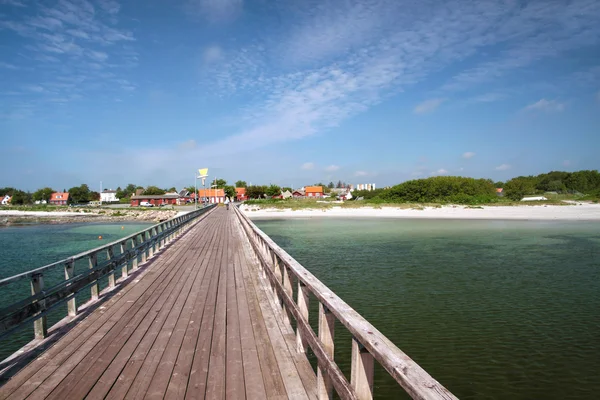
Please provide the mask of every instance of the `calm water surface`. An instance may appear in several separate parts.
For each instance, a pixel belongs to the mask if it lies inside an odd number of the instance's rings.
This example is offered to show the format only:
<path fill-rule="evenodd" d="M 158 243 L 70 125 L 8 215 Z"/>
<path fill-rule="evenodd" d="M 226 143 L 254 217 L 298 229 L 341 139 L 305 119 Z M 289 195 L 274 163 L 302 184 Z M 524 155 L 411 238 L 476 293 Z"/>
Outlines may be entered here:
<path fill-rule="evenodd" d="M 103 245 L 132 234 L 152 225 L 147 223 L 121 223 L 112 223 L 61 224 L 51 225 L 29 225 L 6 227 L 0 228 L 0 279 L 33 269 Z M 27 327 L 10 336 L 0 339 L 0 361 L 11 354 L 33 338 L 33 329 Z M 17 300 L 26 297 L 30 292 L 29 281 L 23 280 L 14 284 L 0 287 L 0 309 Z M 54 273 L 50 272 L 44 275 L 45 286 L 48 287 L 64 278 L 64 271 L 57 269 Z M 48 327 L 66 315 L 66 305 L 64 305 L 48 316 Z M 78 305 L 87 299 L 85 294 L 78 295 Z M 106 283 L 102 280 L 100 284 L 102 288 Z M 76 273 L 80 266 L 76 265 Z M 103 239 L 99 240 L 100 235 Z"/>
<path fill-rule="evenodd" d="M 471 221 L 441 220 L 378 220 L 297 219 L 291 220 L 256 220 L 258 226 L 437 379 L 461 399 L 596 399 L 600 390 L 600 224 L 596 222 Z M 350 338 L 339 322 L 336 326 L 336 357 L 345 373 L 349 373 Z M 376 370 L 376 398 L 404 398 L 396 383 L 381 370 Z M 316 327 L 316 300 L 311 298 L 311 321 Z"/>

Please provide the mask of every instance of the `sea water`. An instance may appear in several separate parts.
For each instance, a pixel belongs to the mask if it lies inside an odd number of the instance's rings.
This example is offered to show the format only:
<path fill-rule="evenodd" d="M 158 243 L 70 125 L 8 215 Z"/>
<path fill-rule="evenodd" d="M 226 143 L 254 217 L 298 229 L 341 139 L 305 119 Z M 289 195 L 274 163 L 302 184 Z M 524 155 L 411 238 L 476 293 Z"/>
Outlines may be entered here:
<path fill-rule="evenodd" d="M 326 219 L 255 220 L 260 228 L 434 377 L 461 399 L 597 399 L 600 389 L 600 224 L 596 222 L 486 221 L 393 219 Z M 394 399 L 406 397 L 395 381 L 378 366 L 375 375 L 375 398 Z M 336 323 L 335 357 L 345 374 L 349 376 L 351 339 L 345 328 Z M 311 324 L 316 327 L 317 301 L 311 297 Z"/>
<path fill-rule="evenodd" d="M 29 225 L 14 226 L 0 228 L 0 279 L 8 277 L 46 265 L 94 248 L 99 247 L 144 229 L 152 225 L 148 223 L 104 223 Z M 0 361 L 13 353 L 33 338 L 33 323 L 11 335 L 0 339 Z M 0 309 L 1 309 L 20 299 L 26 298 L 30 293 L 29 281 L 25 279 L 0 288 Z M 45 272 L 44 281 L 46 288 L 53 284 L 53 280 L 64 279 L 64 272 L 59 266 L 56 270 Z M 48 327 L 66 315 L 66 305 L 64 304 L 48 316 Z M 83 294 L 77 298 L 82 300 L 87 297 Z"/>

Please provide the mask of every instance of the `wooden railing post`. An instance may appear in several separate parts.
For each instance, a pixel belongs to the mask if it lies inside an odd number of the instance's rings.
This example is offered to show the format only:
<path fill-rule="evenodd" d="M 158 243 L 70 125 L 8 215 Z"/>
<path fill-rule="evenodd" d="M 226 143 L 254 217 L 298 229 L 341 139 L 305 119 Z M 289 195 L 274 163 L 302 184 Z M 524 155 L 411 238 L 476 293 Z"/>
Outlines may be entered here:
<path fill-rule="evenodd" d="M 34 321 L 34 333 L 36 339 L 44 339 L 47 335 L 47 316 L 43 316 L 38 319 Z M 44 285 L 43 274 L 39 273 L 32 276 L 31 279 L 31 292 L 33 296 L 43 291 Z M 39 300 L 38 302 L 40 306 L 40 312 L 36 314 L 38 314 L 45 311 L 45 300 Z"/>
<path fill-rule="evenodd" d="M 134 270 L 134 271 L 138 269 L 138 259 L 139 255 L 137 254 L 137 250 L 133 250 L 136 252 L 132 261 L 132 270 Z M 135 249 L 137 245 L 137 235 L 131 238 L 132 242 L 132 249 Z"/>
<path fill-rule="evenodd" d="M 128 266 L 129 262 L 130 261 L 126 260 L 122 267 L 122 278 L 124 279 L 128 277 Z M 120 248 L 121 254 L 125 254 L 127 250 L 126 249 L 126 242 L 121 242 L 120 244 Z"/>
<path fill-rule="evenodd" d="M 290 274 L 286 265 L 282 262 L 283 283 L 283 287 L 286 293 L 291 297 L 293 296 L 293 291 L 291 279 Z M 282 309 L 285 323 L 290 323 L 289 315 L 288 314 L 285 303 L 282 298 Z"/>
<path fill-rule="evenodd" d="M 352 342 L 351 371 L 351 384 L 360 400 L 369 400 L 373 398 L 374 359 L 373 357 L 364 346 L 353 337 Z"/>
<path fill-rule="evenodd" d="M 334 357 L 334 338 L 335 316 L 326 306 L 319 302 L 318 336 L 322 344 L 326 354 L 333 359 Z M 317 368 L 317 390 L 318 400 L 331 399 L 333 395 L 333 388 L 330 376 L 323 368 L 322 362 L 319 362 Z"/>
<path fill-rule="evenodd" d="M 97 300 L 99 296 L 99 287 L 96 279 L 91 287 L 91 299 L 93 300 Z M 89 257 L 89 268 L 92 269 L 96 267 L 97 265 L 97 253 L 92 253 Z"/>
<path fill-rule="evenodd" d="M 147 258 L 147 250 L 146 246 L 143 246 L 141 254 L 141 261 L 143 265 L 146 262 Z M 140 236 L 140 244 L 142 244 L 143 245 L 146 241 L 146 232 L 143 232 Z"/>
<path fill-rule="evenodd" d="M 108 284 L 109 288 L 114 288 L 115 286 L 115 275 L 114 270 L 115 272 L 116 266 L 115 268 L 108 276 Z M 114 258 L 114 254 L 112 246 L 107 247 L 107 257 L 109 262 Z"/>
<path fill-rule="evenodd" d="M 308 307 L 309 301 L 309 292 L 305 284 L 298 279 L 297 303 L 299 311 L 303 319 L 308 323 L 309 321 L 309 311 Z M 296 332 L 296 336 L 297 352 L 303 353 L 307 350 L 307 345 L 306 338 L 304 338 L 299 326 L 300 324 L 297 323 Z"/>
<path fill-rule="evenodd" d="M 152 258 L 154 255 L 154 248 L 155 244 L 152 243 L 153 238 L 154 234 L 154 228 L 150 228 L 150 230 L 146 232 L 149 242 L 150 240 L 150 244 L 148 247 L 148 258 Z"/>
<path fill-rule="evenodd" d="M 65 280 L 73 279 L 74 275 L 74 262 L 72 259 L 66 263 L 64 267 L 65 276 Z M 68 316 L 74 317 L 77 313 L 77 309 L 75 296 L 73 296 L 73 298 L 67 302 L 67 304 Z"/>

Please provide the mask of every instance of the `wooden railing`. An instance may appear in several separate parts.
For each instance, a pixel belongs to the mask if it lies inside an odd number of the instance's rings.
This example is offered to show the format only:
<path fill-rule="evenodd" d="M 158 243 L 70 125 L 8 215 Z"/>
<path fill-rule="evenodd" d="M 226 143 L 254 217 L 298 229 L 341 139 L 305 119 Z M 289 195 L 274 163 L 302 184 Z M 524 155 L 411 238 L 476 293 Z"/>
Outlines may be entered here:
<path fill-rule="evenodd" d="M 267 277 L 274 295 L 278 298 L 285 318 L 293 317 L 296 322 L 296 338 L 298 352 L 305 352 L 308 345 L 318 360 L 317 373 L 317 393 L 319 399 L 331 399 L 334 388 L 341 399 L 373 399 L 374 360 L 378 362 L 413 399 L 457 399 L 451 393 L 332 291 L 282 249 L 268 236 L 252 223 L 248 217 L 234 207 L 243 227 L 247 234 L 260 262 L 262 271 Z M 351 378 L 349 382 L 334 360 L 334 325 L 337 318 L 352 335 Z M 313 294 L 319 302 L 318 333 L 315 333 L 309 323 L 309 293 Z M 293 284 L 297 284 L 297 300 L 293 299 Z"/>
<path fill-rule="evenodd" d="M 8 306 L 0 309 L 0 338 L 10 334 L 32 322 L 36 339 L 44 339 L 48 333 L 47 314 L 66 301 L 68 316 L 73 317 L 77 315 L 76 295 L 86 288 L 90 288 L 90 301 L 99 300 L 99 280 L 108 277 L 108 289 L 116 286 L 115 272 L 121 268 L 121 278 L 127 278 L 130 272 L 136 270 L 157 252 L 188 229 L 199 216 L 214 208 L 214 205 L 173 218 L 119 240 L 39 268 L 0 280 L 0 288 L 24 280 L 30 280 L 31 295 Z M 47 288 L 44 285 L 44 274 L 56 274 L 64 268 L 64 281 Z M 76 271 L 75 265 L 87 261 L 84 271 Z M 98 261 L 98 256 L 103 253 L 107 254 L 103 261 Z"/>

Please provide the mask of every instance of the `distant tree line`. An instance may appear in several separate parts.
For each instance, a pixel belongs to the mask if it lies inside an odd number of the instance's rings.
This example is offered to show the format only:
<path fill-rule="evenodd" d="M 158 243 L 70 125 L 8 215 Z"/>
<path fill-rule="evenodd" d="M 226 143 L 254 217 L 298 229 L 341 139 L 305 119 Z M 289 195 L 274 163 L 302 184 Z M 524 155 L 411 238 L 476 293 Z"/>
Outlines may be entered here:
<path fill-rule="evenodd" d="M 532 194 L 542 194 L 546 192 L 567 193 L 580 193 L 596 197 L 600 197 L 600 173 L 596 170 L 583 170 L 581 171 L 573 172 L 553 171 L 535 176 L 520 176 L 512 179 L 506 182 L 503 187 L 505 196 L 513 200 L 521 200 L 525 195 Z"/>

